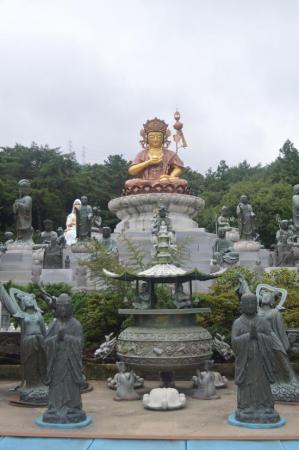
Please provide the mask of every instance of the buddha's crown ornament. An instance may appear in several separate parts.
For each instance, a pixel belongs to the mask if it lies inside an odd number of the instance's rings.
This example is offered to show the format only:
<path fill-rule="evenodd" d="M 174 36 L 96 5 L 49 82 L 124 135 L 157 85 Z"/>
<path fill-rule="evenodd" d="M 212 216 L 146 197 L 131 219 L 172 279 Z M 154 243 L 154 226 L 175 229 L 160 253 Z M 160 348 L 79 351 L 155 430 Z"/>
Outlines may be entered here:
<path fill-rule="evenodd" d="M 161 120 L 156 117 L 155 118 L 147 121 L 143 126 L 145 133 L 147 134 L 150 132 L 160 132 L 164 134 L 166 133 L 168 126 L 169 125 L 164 122 L 166 121 Z"/>

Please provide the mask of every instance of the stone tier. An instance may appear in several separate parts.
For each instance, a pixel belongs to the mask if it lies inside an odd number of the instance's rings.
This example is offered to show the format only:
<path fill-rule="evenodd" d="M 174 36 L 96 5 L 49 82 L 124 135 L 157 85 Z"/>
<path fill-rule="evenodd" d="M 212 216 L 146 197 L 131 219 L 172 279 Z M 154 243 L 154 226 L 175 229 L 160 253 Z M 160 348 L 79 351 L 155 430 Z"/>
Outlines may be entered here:
<path fill-rule="evenodd" d="M 194 218 L 204 209 L 204 200 L 199 197 L 184 194 L 154 193 L 133 195 L 116 198 L 110 201 L 108 205 L 110 211 L 116 215 L 121 221 L 116 227 L 115 232 L 120 233 L 128 231 L 134 231 L 136 232 L 143 231 L 147 232 L 151 230 L 153 216 L 156 209 L 162 204 L 168 209 L 170 218 L 171 218 L 175 231 L 185 231 L 198 229 L 198 225 Z"/>

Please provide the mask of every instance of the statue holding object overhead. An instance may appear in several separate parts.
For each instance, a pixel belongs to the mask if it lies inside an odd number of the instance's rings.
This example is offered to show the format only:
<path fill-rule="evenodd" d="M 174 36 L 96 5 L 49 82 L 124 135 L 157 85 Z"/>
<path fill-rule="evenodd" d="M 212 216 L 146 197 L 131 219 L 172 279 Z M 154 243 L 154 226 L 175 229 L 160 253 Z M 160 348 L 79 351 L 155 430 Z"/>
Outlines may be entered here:
<path fill-rule="evenodd" d="M 15 288 L 10 288 L 9 293 L 0 282 L 0 298 L 2 303 L 11 315 L 19 321 L 21 325 L 21 344 L 20 351 L 22 374 L 22 382 L 20 390 L 20 400 L 25 402 L 39 404 L 47 401 L 48 389 L 45 385 L 46 375 L 46 358 L 44 341 L 46 330 L 41 312 L 37 305 L 34 294 L 28 293 Z"/>
<path fill-rule="evenodd" d="M 275 384 L 272 385 L 272 392 L 273 396 L 276 401 L 291 402 L 299 402 L 299 380 L 293 369 L 288 356 L 288 352 L 290 345 L 282 315 L 282 311 L 286 308 L 282 306 L 287 298 L 287 291 L 284 289 L 262 284 L 257 286 L 257 295 L 260 305 L 258 312 L 259 316 L 264 317 L 270 323 L 272 338 L 272 347 L 277 361 L 275 373 Z M 275 307 L 275 300 L 278 295 L 281 295 L 281 299 Z"/>
<path fill-rule="evenodd" d="M 23 179 L 18 182 L 19 188 L 19 198 L 14 201 L 13 207 L 13 211 L 15 216 L 16 226 L 17 241 L 28 242 L 32 242 L 32 199 L 30 195 L 30 181 L 26 179 Z"/>

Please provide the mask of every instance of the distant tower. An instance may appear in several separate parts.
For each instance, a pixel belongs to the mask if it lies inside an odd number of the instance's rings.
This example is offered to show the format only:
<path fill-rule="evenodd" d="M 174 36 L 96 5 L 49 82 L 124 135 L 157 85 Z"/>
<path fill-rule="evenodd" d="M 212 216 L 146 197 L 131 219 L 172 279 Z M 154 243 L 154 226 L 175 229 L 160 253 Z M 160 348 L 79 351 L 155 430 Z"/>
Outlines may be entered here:
<path fill-rule="evenodd" d="M 86 163 L 86 148 L 84 145 L 82 148 L 82 156 L 81 154 L 82 158 L 82 165 L 85 165 Z"/>
<path fill-rule="evenodd" d="M 69 140 L 68 143 L 68 152 L 71 153 L 73 152 L 73 145 L 72 140 Z"/>

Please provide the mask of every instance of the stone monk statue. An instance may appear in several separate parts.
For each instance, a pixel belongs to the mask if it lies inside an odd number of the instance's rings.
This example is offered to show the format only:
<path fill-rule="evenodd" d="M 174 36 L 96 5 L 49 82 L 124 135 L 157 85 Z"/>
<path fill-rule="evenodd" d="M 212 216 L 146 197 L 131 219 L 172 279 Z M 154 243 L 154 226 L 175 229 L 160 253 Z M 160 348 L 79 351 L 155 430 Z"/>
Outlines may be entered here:
<path fill-rule="evenodd" d="M 72 317 L 72 311 L 71 300 L 68 294 L 62 294 L 56 299 L 55 306 L 55 312 L 56 318 L 50 325 L 45 339 L 45 343 L 47 358 L 47 383 L 49 386 L 49 392 L 48 409 L 43 415 L 43 422 L 52 423 L 76 423 L 86 421 L 86 415 L 82 408 L 80 387 L 84 384 L 82 361 L 83 331 L 79 321 Z"/>
<path fill-rule="evenodd" d="M 241 300 L 241 316 L 234 321 L 232 329 L 232 347 L 235 354 L 235 382 L 238 386 L 237 403 L 237 409 L 235 413 L 235 418 L 237 421 L 250 423 L 275 423 L 280 421 L 280 417 L 274 408 L 274 403 L 270 384 L 274 383 L 275 379 L 274 373 L 276 369 L 275 364 L 276 360 L 273 351 L 273 345 L 270 325 L 266 319 L 257 315 L 257 296 L 250 292 L 242 295 Z"/>
<path fill-rule="evenodd" d="M 19 188 L 19 198 L 14 201 L 13 207 L 13 211 L 15 216 L 16 226 L 17 241 L 30 242 L 32 241 L 32 199 L 30 195 L 30 181 L 26 179 L 23 179 L 18 182 Z"/>
<path fill-rule="evenodd" d="M 248 201 L 248 197 L 245 195 L 241 195 L 239 203 L 236 210 L 238 221 L 240 236 L 240 240 L 252 240 L 255 236 L 256 232 L 255 221 L 255 214 L 251 206 Z"/>
<path fill-rule="evenodd" d="M 76 221 L 77 233 L 77 237 L 79 240 L 83 240 L 87 239 L 91 237 L 91 228 L 92 224 L 93 212 L 92 207 L 88 204 L 88 200 L 87 196 L 82 196 L 81 199 L 81 205 L 80 209 L 76 209 L 76 213 L 77 217 Z"/>
<path fill-rule="evenodd" d="M 180 178 L 183 171 L 183 163 L 176 152 L 167 149 L 170 142 L 166 139 L 171 135 L 167 124 L 162 120 L 155 118 L 145 123 L 140 133 L 143 139 L 141 143 L 144 149 L 138 153 L 128 170 L 129 174 L 136 177 L 126 182 L 124 192 L 126 195 L 131 194 L 151 192 L 175 192 L 184 193 L 187 187 L 187 181 Z"/>

